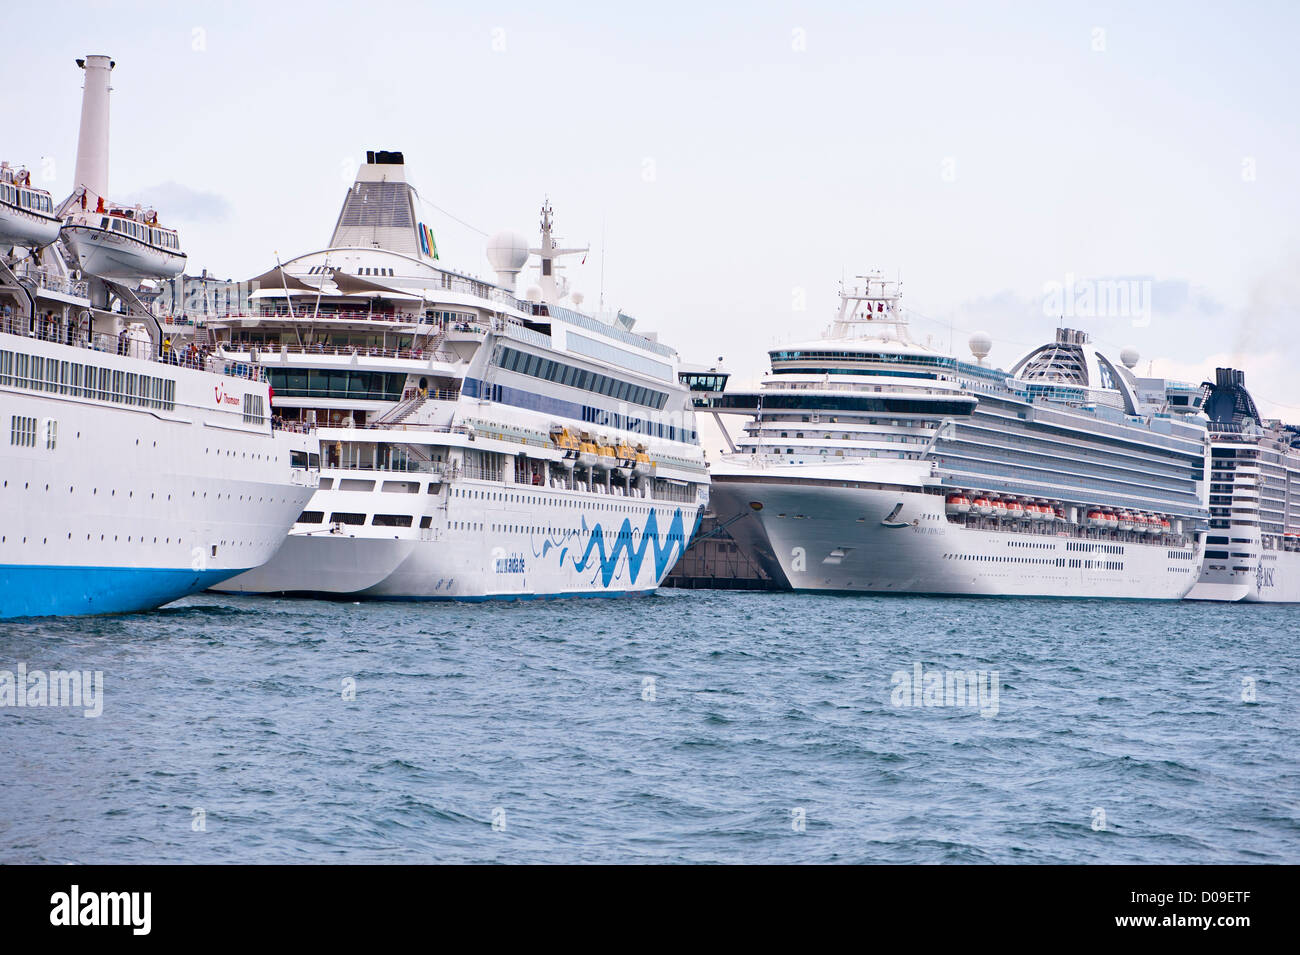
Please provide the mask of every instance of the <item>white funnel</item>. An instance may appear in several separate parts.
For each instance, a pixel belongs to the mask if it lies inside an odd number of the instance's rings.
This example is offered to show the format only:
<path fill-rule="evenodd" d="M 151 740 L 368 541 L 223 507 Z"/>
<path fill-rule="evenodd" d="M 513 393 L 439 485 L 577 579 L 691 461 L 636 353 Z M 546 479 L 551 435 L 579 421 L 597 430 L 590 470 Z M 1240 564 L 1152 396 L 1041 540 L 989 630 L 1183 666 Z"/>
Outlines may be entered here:
<path fill-rule="evenodd" d="M 93 209 L 100 198 L 106 196 L 108 185 L 109 153 L 109 111 L 110 73 L 116 64 L 106 55 L 90 55 L 75 62 L 85 71 L 85 76 L 75 172 L 74 191 L 84 187 L 87 192 L 87 207 Z"/>

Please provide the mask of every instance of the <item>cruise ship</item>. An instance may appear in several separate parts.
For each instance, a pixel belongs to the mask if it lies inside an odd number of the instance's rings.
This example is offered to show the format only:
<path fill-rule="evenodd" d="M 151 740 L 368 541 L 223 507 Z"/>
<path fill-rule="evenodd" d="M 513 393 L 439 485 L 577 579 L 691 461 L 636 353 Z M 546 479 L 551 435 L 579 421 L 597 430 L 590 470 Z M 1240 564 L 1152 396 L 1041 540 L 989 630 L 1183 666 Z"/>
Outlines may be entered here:
<path fill-rule="evenodd" d="M 1210 517 L 1204 559 L 1198 580 L 1187 598 L 1193 600 L 1300 603 L 1300 428 L 1261 417 L 1245 384 L 1244 372 L 1229 368 L 1218 368 L 1214 382 L 1204 384 L 1211 442 Z"/>
<path fill-rule="evenodd" d="M 561 259 L 587 250 L 561 246 L 549 202 L 542 209 L 538 245 L 513 232 L 496 233 L 486 243 L 495 282 L 445 268 L 400 151 L 370 151 L 343 203 L 329 247 L 279 263 L 255 279 L 258 288 L 226 315 L 205 321 L 194 333 L 229 359 L 265 368 L 274 389 L 275 413 L 291 424 L 318 428 L 322 469 L 319 489 L 272 562 L 220 585 L 223 591 L 363 598 L 471 600 L 644 594 L 656 589 L 684 551 L 708 500 L 708 477 L 688 387 L 680 382 L 676 351 L 635 330 L 625 314 L 589 315 L 562 275 Z M 531 257 L 539 271 L 538 284 L 520 297 L 514 288 Z"/>
<path fill-rule="evenodd" d="M 161 328 L 117 268 L 110 277 L 82 270 L 56 227 L 61 220 L 47 191 L 32 187 L 28 173 L 0 165 L 0 400 L 9 437 L 0 454 L 0 618 L 135 611 L 155 608 L 257 566 L 273 555 L 316 488 L 308 436 L 272 430 L 269 387 L 260 369 L 205 354 L 168 349 Z M 78 204 L 87 187 L 101 191 L 107 181 L 108 57 L 89 57 L 78 151 L 78 191 L 65 205 Z"/>
<path fill-rule="evenodd" d="M 1118 363 L 1094 349 L 1084 333 L 1064 328 L 1005 372 L 985 366 L 991 343 L 985 334 L 971 338 L 972 362 L 911 342 L 898 285 L 874 274 L 841 291 L 839 315 L 824 338 L 771 350 L 771 371 L 756 391 L 703 395 L 697 403 L 707 412 L 745 416 L 743 434 L 712 468 L 712 498 L 718 522 L 776 580 L 796 590 L 889 593 L 1179 599 L 1196 581 L 1207 527 L 1207 435 L 1200 387 L 1135 376 L 1138 355 L 1128 348 Z"/>

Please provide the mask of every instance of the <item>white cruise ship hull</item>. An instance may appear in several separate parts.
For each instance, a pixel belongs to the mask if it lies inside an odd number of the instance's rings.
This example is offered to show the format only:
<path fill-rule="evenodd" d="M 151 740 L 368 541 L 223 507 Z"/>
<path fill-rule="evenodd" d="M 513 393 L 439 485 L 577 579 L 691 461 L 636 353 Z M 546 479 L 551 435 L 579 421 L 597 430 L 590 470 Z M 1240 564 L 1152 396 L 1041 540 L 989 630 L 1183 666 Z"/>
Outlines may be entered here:
<path fill-rule="evenodd" d="M 878 593 L 1162 599 L 1181 599 L 1194 584 L 1200 556 L 1191 548 L 1172 548 L 1148 542 L 1088 540 L 1051 534 L 968 528 L 946 520 L 943 495 L 876 487 L 864 482 L 797 479 L 731 478 L 715 473 L 711 496 L 720 523 L 743 514 L 726 527 L 739 545 L 795 590 Z"/>
<path fill-rule="evenodd" d="M 0 334 L 0 426 L 7 432 L 0 441 L 0 617 L 129 612 L 155 608 L 265 562 L 277 549 L 315 488 L 309 471 L 291 469 L 289 452 L 307 447 L 307 437 L 242 427 L 242 415 L 220 410 L 245 392 L 266 387 L 244 379 L 221 376 L 7 334 Z M 39 391 L 17 375 L 16 355 L 72 365 L 78 363 L 175 380 L 175 406 L 171 409 L 116 403 L 77 395 L 72 387 L 48 386 Z"/>
<path fill-rule="evenodd" d="M 644 595 L 656 590 L 689 545 L 703 511 L 703 505 L 517 485 L 503 493 L 501 483 L 457 481 L 461 494 L 411 510 L 412 529 L 338 526 L 333 531 L 298 527 L 267 565 L 216 585 L 216 591 L 239 593 L 288 593 L 338 597 L 422 600 L 475 600 Z M 350 491 L 320 491 L 310 506 L 326 513 L 368 506 Z M 401 495 L 412 500 L 429 499 L 428 495 Z M 422 517 L 429 517 L 430 528 L 419 528 Z"/>
<path fill-rule="evenodd" d="M 1188 600 L 1219 602 L 1281 603 L 1300 603 L 1300 552 L 1290 551 L 1267 550 L 1247 560 L 1242 570 L 1212 570 L 1207 566 L 1202 572 L 1201 578 L 1187 595 Z"/>

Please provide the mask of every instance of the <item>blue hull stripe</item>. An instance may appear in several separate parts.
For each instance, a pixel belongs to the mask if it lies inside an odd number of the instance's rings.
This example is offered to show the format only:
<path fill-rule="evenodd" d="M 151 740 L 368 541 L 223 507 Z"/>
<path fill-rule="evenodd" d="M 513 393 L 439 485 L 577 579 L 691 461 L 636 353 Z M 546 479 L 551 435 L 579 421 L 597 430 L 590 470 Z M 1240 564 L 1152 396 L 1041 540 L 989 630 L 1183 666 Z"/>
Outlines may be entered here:
<path fill-rule="evenodd" d="M 237 569 L 199 572 L 192 569 L 0 565 L 0 619 L 16 617 L 121 613 L 150 610 L 190 594 L 201 591 L 243 571 Z"/>

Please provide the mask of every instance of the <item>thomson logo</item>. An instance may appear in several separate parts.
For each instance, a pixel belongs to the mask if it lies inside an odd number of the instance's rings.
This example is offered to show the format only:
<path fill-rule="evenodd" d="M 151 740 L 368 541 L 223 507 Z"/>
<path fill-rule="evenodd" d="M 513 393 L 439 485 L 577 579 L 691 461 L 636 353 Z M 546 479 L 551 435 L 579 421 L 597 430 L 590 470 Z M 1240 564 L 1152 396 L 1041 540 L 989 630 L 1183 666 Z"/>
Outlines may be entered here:
<path fill-rule="evenodd" d="M 214 393 L 216 404 L 239 405 L 239 397 L 227 394 L 224 389 L 224 385 L 219 384 L 214 387 Z"/>
<path fill-rule="evenodd" d="M 151 892 L 81 892 L 78 885 L 73 884 L 68 892 L 58 892 L 51 896 L 52 908 L 49 921 L 55 926 L 131 926 L 134 935 L 148 935 L 151 930 Z"/>

